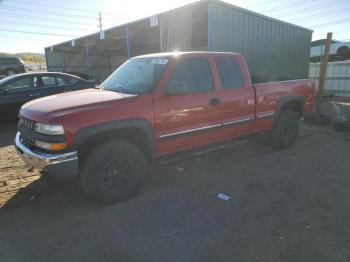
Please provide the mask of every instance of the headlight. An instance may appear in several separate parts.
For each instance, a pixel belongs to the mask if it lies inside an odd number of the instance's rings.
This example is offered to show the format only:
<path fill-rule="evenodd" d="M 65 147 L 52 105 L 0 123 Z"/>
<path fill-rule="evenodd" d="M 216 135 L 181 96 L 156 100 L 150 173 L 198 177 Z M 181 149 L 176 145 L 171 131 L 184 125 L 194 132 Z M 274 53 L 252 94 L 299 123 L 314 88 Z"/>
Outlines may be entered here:
<path fill-rule="evenodd" d="M 52 125 L 36 123 L 35 126 L 35 131 L 42 134 L 49 135 L 62 135 L 64 134 L 64 130 L 63 126 L 59 125 Z"/>

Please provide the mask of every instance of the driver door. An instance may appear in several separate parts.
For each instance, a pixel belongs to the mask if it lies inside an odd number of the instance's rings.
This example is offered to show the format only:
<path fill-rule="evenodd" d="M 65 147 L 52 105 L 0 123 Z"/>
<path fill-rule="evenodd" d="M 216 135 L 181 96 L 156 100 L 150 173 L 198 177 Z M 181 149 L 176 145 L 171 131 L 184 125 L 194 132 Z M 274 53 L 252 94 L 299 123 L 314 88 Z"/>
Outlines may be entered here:
<path fill-rule="evenodd" d="M 212 72 L 209 62 L 205 56 L 201 57 L 185 57 L 180 59 L 175 65 L 169 77 L 160 94 L 156 94 L 154 100 L 157 142 L 159 155 L 163 155 L 168 153 L 196 147 L 220 140 L 217 130 L 221 125 L 220 112 L 218 106 L 220 102 L 218 98 L 214 83 Z M 175 88 L 183 90 L 171 90 Z"/>
<path fill-rule="evenodd" d="M 37 81 L 37 76 L 28 76 L 13 80 L 9 83 L 0 88 L 3 90 L 0 94 L 0 112 L 1 118 L 13 117 L 17 115 L 20 108 L 23 104 L 35 98 L 33 95 L 35 95 L 35 89 Z"/>

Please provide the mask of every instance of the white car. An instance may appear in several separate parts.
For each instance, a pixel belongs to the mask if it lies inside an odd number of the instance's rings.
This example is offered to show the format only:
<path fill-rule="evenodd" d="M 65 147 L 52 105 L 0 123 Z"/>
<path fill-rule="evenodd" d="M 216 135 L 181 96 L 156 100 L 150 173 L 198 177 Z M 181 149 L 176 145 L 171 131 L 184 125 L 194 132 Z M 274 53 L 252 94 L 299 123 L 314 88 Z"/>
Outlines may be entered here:
<path fill-rule="evenodd" d="M 334 40 L 332 40 L 330 50 L 330 55 L 336 55 L 344 57 L 345 56 L 349 56 L 350 54 L 350 42 L 342 42 Z M 310 57 L 319 57 L 323 55 L 325 47 L 325 43 L 326 41 L 325 39 L 321 39 L 319 40 L 313 41 L 311 45 L 311 50 Z"/>

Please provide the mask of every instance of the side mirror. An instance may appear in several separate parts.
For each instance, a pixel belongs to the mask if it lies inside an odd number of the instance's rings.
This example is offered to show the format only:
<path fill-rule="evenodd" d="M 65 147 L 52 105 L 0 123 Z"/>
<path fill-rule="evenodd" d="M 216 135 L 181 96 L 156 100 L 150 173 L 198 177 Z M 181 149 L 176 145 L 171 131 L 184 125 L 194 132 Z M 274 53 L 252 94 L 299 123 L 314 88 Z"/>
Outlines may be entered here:
<path fill-rule="evenodd" d="M 183 95 L 187 93 L 186 87 L 184 82 L 173 82 L 166 86 L 166 88 L 164 92 L 164 95 L 169 96 L 178 96 Z"/>

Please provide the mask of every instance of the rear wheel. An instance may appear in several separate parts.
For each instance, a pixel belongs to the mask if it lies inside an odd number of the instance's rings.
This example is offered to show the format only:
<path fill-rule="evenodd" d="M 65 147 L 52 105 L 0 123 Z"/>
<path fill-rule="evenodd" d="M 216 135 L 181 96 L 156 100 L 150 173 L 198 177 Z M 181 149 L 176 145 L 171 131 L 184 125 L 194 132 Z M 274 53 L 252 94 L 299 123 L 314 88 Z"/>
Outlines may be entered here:
<path fill-rule="evenodd" d="M 140 150 L 134 145 L 126 141 L 116 140 L 95 147 L 87 156 L 83 164 L 81 175 L 81 183 L 85 191 L 90 197 L 99 202 L 105 204 L 111 204 L 129 198 L 135 194 L 139 188 L 141 180 L 146 170 L 146 161 Z"/>
<path fill-rule="evenodd" d="M 299 130 L 299 118 L 298 113 L 293 111 L 286 110 L 281 112 L 280 116 L 276 124 L 271 133 L 272 146 L 278 149 L 286 148 L 292 146 L 295 142 L 297 138 Z"/>

